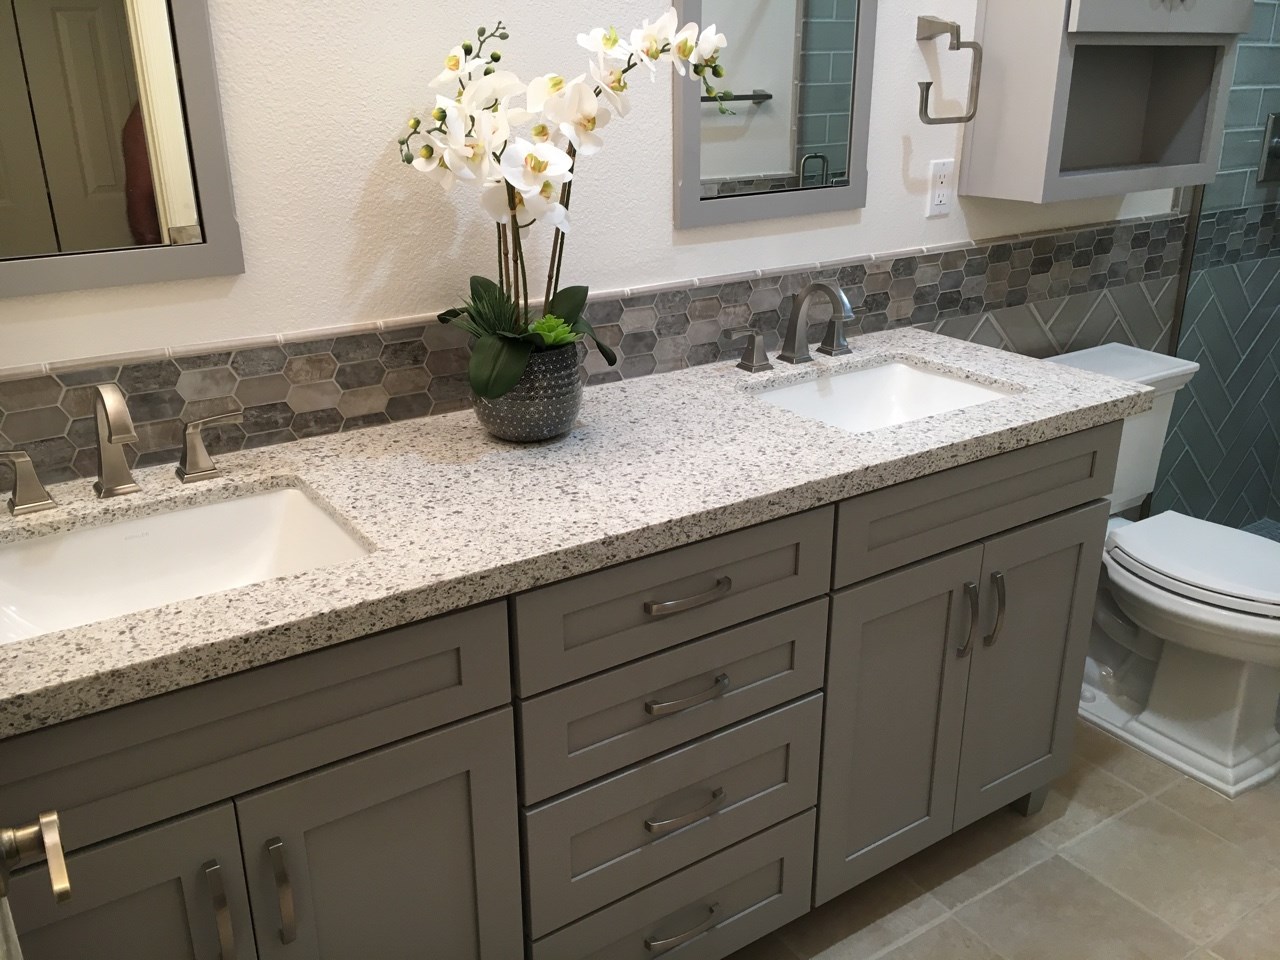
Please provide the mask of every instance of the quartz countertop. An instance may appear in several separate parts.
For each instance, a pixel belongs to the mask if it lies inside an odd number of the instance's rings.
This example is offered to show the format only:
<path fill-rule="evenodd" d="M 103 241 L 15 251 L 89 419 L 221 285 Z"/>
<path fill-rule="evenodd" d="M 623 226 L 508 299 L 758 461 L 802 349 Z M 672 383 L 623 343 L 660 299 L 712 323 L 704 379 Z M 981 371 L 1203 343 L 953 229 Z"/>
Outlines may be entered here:
<path fill-rule="evenodd" d="M 186 487 L 177 482 L 171 466 L 138 470 L 141 493 L 109 501 L 95 501 L 88 480 L 52 487 L 58 508 L 25 519 L 0 519 L 0 544 L 285 487 L 300 488 L 377 548 L 365 558 L 0 646 L 0 737 L 11 736 L 819 506 L 1119 419 L 1151 407 L 1151 390 L 1127 382 L 907 328 L 853 339 L 851 356 L 751 375 L 728 362 L 589 388 L 576 429 L 561 440 L 524 447 L 490 439 L 469 410 L 219 457 L 223 478 Z M 770 386 L 823 376 L 896 358 L 1016 391 L 999 400 L 867 433 L 853 434 L 764 404 L 753 394 Z M 65 590 L 92 589 L 92 584 L 67 583 Z"/>

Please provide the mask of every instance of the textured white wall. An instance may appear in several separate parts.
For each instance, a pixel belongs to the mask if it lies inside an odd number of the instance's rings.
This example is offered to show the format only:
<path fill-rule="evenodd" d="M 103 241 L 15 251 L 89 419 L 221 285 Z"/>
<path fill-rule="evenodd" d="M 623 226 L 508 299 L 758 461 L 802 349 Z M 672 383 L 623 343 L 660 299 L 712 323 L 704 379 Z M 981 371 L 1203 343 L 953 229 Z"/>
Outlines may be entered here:
<path fill-rule="evenodd" d="M 0 300 L 0 367 L 181 345 L 434 312 L 455 303 L 470 273 L 486 270 L 493 259 L 491 226 L 473 211 L 469 192 L 445 198 L 428 181 L 397 163 L 394 132 L 413 107 L 421 107 L 443 51 L 474 28 L 477 16 L 504 16 L 514 34 L 504 63 L 526 77 L 554 69 L 567 73 L 584 63 L 573 37 L 591 24 L 630 24 L 651 7 L 633 0 L 507 0 L 329 0 L 209 0 L 239 219 L 245 237 L 245 276 Z M 576 222 L 563 278 L 605 289 L 851 256 L 1168 210 L 1169 192 L 1046 207 L 966 200 L 948 220 L 923 220 L 928 160 L 958 155 L 959 127 L 923 127 L 916 118 L 917 80 L 941 79 L 942 109 L 957 110 L 967 82 L 968 57 L 923 51 L 913 37 L 917 5 L 881 0 L 871 127 L 870 199 L 865 211 L 676 233 L 671 218 L 670 98 L 666 81 L 636 83 L 636 110 L 609 133 L 607 150 L 584 166 L 574 197 Z M 977 0 L 938 0 L 929 12 L 957 19 L 970 35 Z"/>

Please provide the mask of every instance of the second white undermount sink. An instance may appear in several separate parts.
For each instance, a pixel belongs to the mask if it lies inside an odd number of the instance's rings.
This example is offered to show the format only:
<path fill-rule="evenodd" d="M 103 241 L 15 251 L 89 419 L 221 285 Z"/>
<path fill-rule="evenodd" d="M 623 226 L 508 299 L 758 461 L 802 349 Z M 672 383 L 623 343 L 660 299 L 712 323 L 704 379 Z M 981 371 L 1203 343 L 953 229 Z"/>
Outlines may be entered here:
<path fill-rule="evenodd" d="M 371 551 L 301 490 L 288 488 L 18 542 L 0 546 L 0 644 L 91 623 L 367 556 Z"/>
<path fill-rule="evenodd" d="M 899 360 L 893 361 L 765 390 L 759 396 L 764 403 L 855 433 L 863 433 L 981 404 L 1011 395 L 1014 391 L 994 385 L 977 383 Z"/>

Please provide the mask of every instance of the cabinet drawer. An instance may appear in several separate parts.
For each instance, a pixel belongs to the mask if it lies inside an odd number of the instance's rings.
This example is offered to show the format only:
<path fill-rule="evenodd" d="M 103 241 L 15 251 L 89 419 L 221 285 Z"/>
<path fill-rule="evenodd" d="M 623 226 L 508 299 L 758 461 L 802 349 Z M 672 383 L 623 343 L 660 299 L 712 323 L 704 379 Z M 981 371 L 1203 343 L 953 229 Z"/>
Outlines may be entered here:
<path fill-rule="evenodd" d="M 839 504 L 836 536 L 835 587 L 842 587 L 997 533 L 1108 495 L 1113 487 L 1122 422 L 1115 422 L 852 498 Z"/>
<path fill-rule="evenodd" d="M 808 911 L 810 903 L 815 814 L 812 810 L 745 841 L 637 893 L 533 944 L 531 960 L 647 960 L 677 948 L 680 960 L 719 960 Z"/>
<path fill-rule="evenodd" d="M 823 696 L 819 694 L 746 722 L 524 814 L 532 937 L 540 936 L 816 804 Z"/>
<path fill-rule="evenodd" d="M 821 688 L 824 674 L 828 599 L 821 598 L 799 607 L 773 615 L 520 703 L 524 772 L 524 801 L 531 804 Z"/>
<path fill-rule="evenodd" d="M 48 808 L 61 811 L 64 843 L 70 848 L 78 848 L 506 703 L 510 697 L 505 607 L 499 602 L 389 631 L 0 742 L 0 823 L 26 823 Z"/>
<path fill-rule="evenodd" d="M 833 515 L 829 507 L 750 528 L 559 583 L 514 598 L 519 689 L 522 696 L 528 696 L 824 593 L 828 589 Z"/>

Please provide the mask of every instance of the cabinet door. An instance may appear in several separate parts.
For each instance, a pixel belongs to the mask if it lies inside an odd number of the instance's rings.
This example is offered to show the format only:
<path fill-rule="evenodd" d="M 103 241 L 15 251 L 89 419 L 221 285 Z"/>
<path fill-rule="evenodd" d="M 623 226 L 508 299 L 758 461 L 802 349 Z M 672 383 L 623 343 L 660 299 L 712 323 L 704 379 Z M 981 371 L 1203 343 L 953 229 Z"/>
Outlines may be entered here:
<path fill-rule="evenodd" d="M 951 833 L 965 703 L 965 687 L 973 646 L 970 642 L 983 549 L 974 545 L 837 593 L 832 609 L 815 899 L 820 904 Z"/>
<path fill-rule="evenodd" d="M 1069 30 L 1083 32 L 1126 32 L 1161 33 L 1170 31 L 1174 5 L 1178 4 L 1179 0 L 1072 0 L 1069 22 Z M 1221 4 L 1224 0 L 1209 0 L 1210 4 Z"/>
<path fill-rule="evenodd" d="M 969 680 L 955 822 L 957 829 L 1043 786 L 1067 770 L 1108 515 L 1108 503 L 1098 502 L 986 541 L 983 562 L 984 635 L 975 642 Z"/>
<path fill-rule="evenodd" d="M 13 879 L 11 906 L 25 959 L 34 960 L 255 960 L 255 953 L 234 811 L 229 803 L 91 848 L 66 858 L 73 897 L 60 905 L 51 896 L 49 876 L 45 866 L 26 871 Z"/>
<path fill-rule="evenodd" d="M 1170 0 L 1172 6 L 1171 31 L 1177 33 L 1243 34 L 1251 30 L 1255 8 L 1254 0 Z"/>
<path fill-rule="evenodd" d="M 236 800 L 258 945 L 262 960 L 311 960 L 321 958 L 504 960 L 521 955 L 523 938 L 512 715 L 510 708 L 390 746 Z"/>

